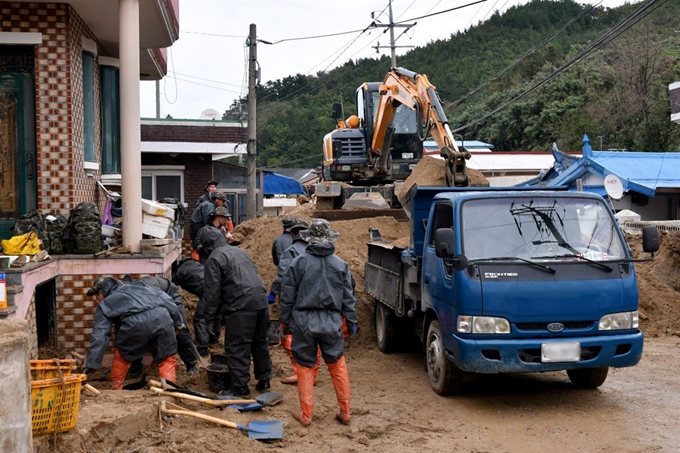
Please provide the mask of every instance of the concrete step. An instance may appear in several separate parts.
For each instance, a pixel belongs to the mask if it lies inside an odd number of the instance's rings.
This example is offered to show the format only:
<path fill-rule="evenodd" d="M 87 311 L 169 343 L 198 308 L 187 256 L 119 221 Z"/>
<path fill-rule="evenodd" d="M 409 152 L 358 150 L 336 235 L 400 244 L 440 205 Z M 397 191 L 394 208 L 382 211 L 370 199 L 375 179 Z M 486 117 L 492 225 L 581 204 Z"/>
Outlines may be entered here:
<path fill-rule="evenodd" d="M 0 309 L 0 319 L 6 319 L 10 315 L 15 312 L 17 308 L 16 306 L 15 299 L 16 295 L 22 293 L 24 288 L 23 285 L 6 285 L 7 303 L 7 308 L 4 309 Z"/>

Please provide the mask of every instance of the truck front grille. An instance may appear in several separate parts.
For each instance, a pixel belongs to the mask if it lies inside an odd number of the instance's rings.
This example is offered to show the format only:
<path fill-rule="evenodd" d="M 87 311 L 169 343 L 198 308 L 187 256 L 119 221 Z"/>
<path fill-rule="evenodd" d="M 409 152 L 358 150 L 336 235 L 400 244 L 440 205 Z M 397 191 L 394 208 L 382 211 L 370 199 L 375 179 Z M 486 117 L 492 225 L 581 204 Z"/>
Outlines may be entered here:
<path fill-rule="evenodd" d="M 539 332 L 540 331 L 550 333 L 548 329 L 547 330 L 547 325 L 552 323 L 542 322 L 538 323 L 516 323 L 515 325 L 518 330 L 525 331 Z M 565 326 L 563 331 L 576 330 L 580 330 L 589 329 L 593 327 L 594 323 L 593 321 L 576 321 L 572 322 L 561 322 Z"/>
<path fill-rule="evenodd" d="M 340 139 L 342 146 L 342 151 L 341 158 L 366 158 L 366 143 L 364 138 L 358 137 L 344 137 Z"/>

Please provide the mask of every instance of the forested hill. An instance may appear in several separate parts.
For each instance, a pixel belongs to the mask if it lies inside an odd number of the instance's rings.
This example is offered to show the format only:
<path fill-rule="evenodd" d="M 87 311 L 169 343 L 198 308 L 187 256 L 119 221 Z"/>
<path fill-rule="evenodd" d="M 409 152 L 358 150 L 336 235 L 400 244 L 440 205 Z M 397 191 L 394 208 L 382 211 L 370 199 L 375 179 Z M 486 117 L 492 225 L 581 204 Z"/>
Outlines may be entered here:
<path fill-rule="evenodd" d="M 624 149 L 638 151 L 680 151 L 680 126 L 671 122 L 668 84 L 680 80 L 680 34 L 676 32 L 680 0 L 648 0 L 611 9 L 579 4 L 570 0 L 553 1 L 535 0 L 491 17 L 481 24 L 446 40 L 435 41 L 397 58 L 398 66 L 427 75 L 442 99 L 452 129 L 460 129 L 465 139 L 474 139 L 492 143 L 496 151 L 515 150 L 549 151 L 554 141 L 562 151 L 581 150 L 583 134 L 588 134 L 595 149 L 599 149 L 601 136 L 603 149 Z M 321 164 L 323 136 L 335 127 L 330 113 L 333 102 L 343 101 L 345 118 L 355 111 L 355 89 L 365 81 L 382 81 L 391 64 L 388 56 L 352 61 L 332 71 L 314 76 L 296 75 L 261 85 L 258 89 L 257 139 L 258 165 L 265 167 L 313 167 Z M 506 104 L 499 112 L 483 118 Z M 607 34 L 621 32 L 617 37 Z"/>

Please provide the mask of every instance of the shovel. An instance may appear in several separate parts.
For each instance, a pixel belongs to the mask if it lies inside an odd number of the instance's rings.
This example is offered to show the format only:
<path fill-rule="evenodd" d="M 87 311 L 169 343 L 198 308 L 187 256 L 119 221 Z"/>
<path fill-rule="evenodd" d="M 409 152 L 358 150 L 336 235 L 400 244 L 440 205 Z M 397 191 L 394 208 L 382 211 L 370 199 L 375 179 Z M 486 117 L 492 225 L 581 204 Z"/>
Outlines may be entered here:
<path fill-rule="evenodd" d="M 268 406 L 273 406 L 279 403 L 283 400 L 283 394 L 276 392 L 271 392 L 260 395 L 257 399 L 231 400 L 217 400 L 190 395 L 182 393 L 171 392 L 155 387 L 150 387 L 153 392 L 163 396 L 170 396 L 179 399 L 183 399 L 189 401 L 199 402 L 212 407 L 223 407 L 232 405 L 236 405 L 240 406 L 245 405 L 251 405 L 258 404 L 263 407 Z M 250 410 L 255 410 L 253 405 Z"/>
<path fill-rule="evenodd" d="M 151 387 L 155 387 L 160 388 L 169 392 L 183 393 L 204 398 L 210 398 L 208 395 L 191 389 L 187 387 L 179 385 L 172 381 L 165 379 L 167 386 L 163 387 L 163 383 L 152 379 L 148 382 Z"/>
<path fill-rule="evenodd" d="M 231 428 L 247 432 L 249 438 L 260 440 L 277 440 L 283 438 L 283 422 L 279 420 L 265 421 L 253 421 L 246 425 L 238 424 L 196 412 L 188 410 L 178 405 L 163 400 L 160 404 L 160 410 L 162 414 L 180 415 L 192 417 L 208 421 Z"/>

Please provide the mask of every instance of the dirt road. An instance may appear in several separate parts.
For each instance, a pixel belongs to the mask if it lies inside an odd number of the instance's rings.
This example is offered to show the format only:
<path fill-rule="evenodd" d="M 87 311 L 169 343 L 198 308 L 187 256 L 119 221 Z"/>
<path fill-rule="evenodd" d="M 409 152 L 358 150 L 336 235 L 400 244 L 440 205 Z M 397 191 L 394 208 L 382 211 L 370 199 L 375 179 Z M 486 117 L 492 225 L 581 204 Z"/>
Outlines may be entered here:
<path fill-rule="evenodd" d="M 463 394 L 442 398 L 430 390 L 421 356 L 415 353 L 384 355 L 374 347 L 348 348 L 347 355 L 352 387 L 353 423 L 348 428 L 333 420 L 336 404 L 329 376 L 323 368 L 316 391 L 316 413 L 311 427 L 303 429 L 289 414 L 298 408 L 295 388 L 274 382 L 274 390 L 285 392 L 285 403 L 258 413 L 239 414 L 230 410 L 220 411 L 187 406 L 221 418 L 244 423 L 250 420 L 279 419 L 285 422 L 284 440 L 268 444 L 249 439 L 239 432 L 193 419 L 166 419 L 160 431 L 155 410 L 158 400 L 146 390 L 127 392 L 106 391 L 98 398 L 83 396 L 78 430 L 61 435 L 59 451 L 114 452 L 195 452 L 288 451 L 317 453 L 327 451 L 360 452 L 444 451 L 449 452 L 620 452 L 677 451 L 680 444 L 679 392 L 680 360 L 677 353 L 680 339 L 676 337 L 647 339 L 642 361 L 637 367 L 612 370 L 605 384 L 598 390 L 575 390 L 564 373 L 475 377 L 469 380 Z M 288 370 L 287 358 L 275 347 L 273 354 L 275 369 L 284 375 Z M 138 417 L 118 423 L 113 420 L 135 411 Z M 206 375 L 190 379 L 192 387 L 200 387 Z M 44 445 L 45 451 L 56 451 Z"/>

